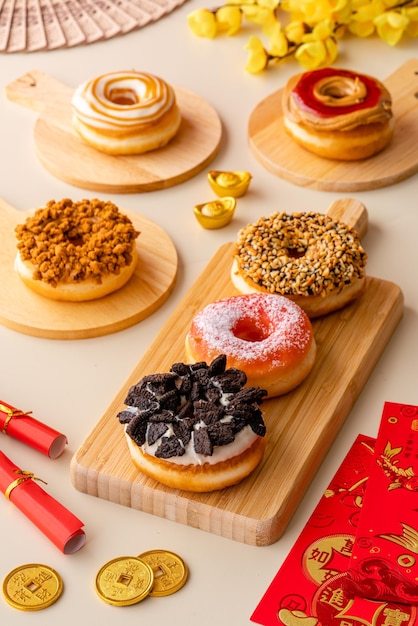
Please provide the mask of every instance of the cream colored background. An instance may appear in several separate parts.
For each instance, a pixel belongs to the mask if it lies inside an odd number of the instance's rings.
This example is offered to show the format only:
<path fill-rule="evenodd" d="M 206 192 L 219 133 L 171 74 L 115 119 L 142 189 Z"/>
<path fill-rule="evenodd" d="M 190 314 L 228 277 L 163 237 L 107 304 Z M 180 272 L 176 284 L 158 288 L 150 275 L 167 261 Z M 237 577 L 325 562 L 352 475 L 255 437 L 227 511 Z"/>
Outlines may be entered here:
<path fill-rule="evenodd" d="M 48 490 L 85 522 L 88 543 L 76 555 L 64 556 L 6 500 L 0 502 L 1 538 L 0 578 L 22 563 L 43 562 L 57 569 L 64 579 L 65 591 L 59 602 L 46 610 L 28 615 L 14 609 L 0 599 L 0 621 L 6 625 L 100 624 L 167 624 L 237 626 L 249 624 L 249 618 L 358 432 L 376 436 L 384 400 L 417 404 L 418 291 L 417 286 L 418 247 L 417 176 L 384 189 L 354 194 L 368 207 L 370 224 L 364 243 L 369 255 L 368 273 L 399 284 L 405 294 L 405 315 L 281 540 L 265 549 L 244 545 L 79 493 L 69 483 L 70 458 L 98 420 L 176 304 L 222 242 L 233 240 L 239 227 L 277 210 L 324 210 L 339 195 L 300 188 L 273 176 L 257 163 L 248 148 L 246 129 L 249 115 L 258 102 L 280 87 L 300 68 L 292 61 L 256 77 L 245 73 L 247 32 L 233 39 L 201 40 L 191 34 L 186 23 L 187 12 L 205 3 L 187 3 L 173 13 L 143 29 L 112 40 L 66 50 L 0 56 L 0 196 L 21 211 L 39 206 L 49 199 L 93 197 L 97 194 L 71 187 L 52 177 L 36 160 L 32 136 L 36 113 L 5 100 L 4 86 L 35 67 L 74 87 L 84 80 L 107 71 L 134 68 L 156 73 L 178 86 L 196 92 L 216 108 L 225 127 L 221 151 L 212 165 L 214 169 L 247 169 L 254 175 L 249 194 L 241 199 L 232 225 L 217 231 L 203 230 L 194 219 L 192 205 L 214 198 L 203 173 L 178 186 L 157 192 L 110 197 L 116 203 L 149 217 L 166 230 L 177 247 L 180 261 L 177 285 L 168 302 L 149 319 L 125 331 L 97 339 L 64 342 L 29 337 L 0 326 L 0 398 L 23 409 L 67 434 L 70 444 L 63 456 L 54 462 L 2 435 L 0 448 L 21 467 L 32 470 L 48 482 Z M 106 605 L 95 595 L 94 578 L 103 563 L 119 555 L 136 554 L 154 548 L 164 548 L 180 553 L 190 566 L 190 580 L 183 590 L 169 598 L 150 598 L 135 607 L 117 608 Z M 339 65 L 385 78 L 409 58 L 418 56 L 417 39 L 390 49 L 384 42 L 354 40 L 342 42 Z"/>

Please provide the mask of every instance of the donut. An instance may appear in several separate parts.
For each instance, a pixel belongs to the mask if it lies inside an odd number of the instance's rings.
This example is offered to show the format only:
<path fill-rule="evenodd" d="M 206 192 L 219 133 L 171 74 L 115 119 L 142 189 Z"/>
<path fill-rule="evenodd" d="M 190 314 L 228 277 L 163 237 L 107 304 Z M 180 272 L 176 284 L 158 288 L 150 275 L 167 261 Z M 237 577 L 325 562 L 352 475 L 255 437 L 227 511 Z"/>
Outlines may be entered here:
<path fill-rule="evenodd" d="M 123 426 L 129 453 L 134 466 L 145 475 L 169 487 L 194 492 L 210 492 L 236 484 L 249 475 L 259 464 L 264 454 L 266 428 L 260 406 L 266 394 L 264 389 L 245 386 L 246 376 L 244 372 L 231 368 L 226 368 L 226 355 L 220 355 L 209 364 L 205 362 L 189 365 L 181 362 L 173 364 L 169 372 L 146 375 L 136 384 L 130 388 L 124 402 L 127 407 L 116 415 Z"/>
<path fill-rule="evenodd" d="M 316 155 L 330 159 L 349 161 L 369 158 L 381 151 L 387 146 L 393 136 L 394 126 L 391 95 L 385 86 L 375 78 L 348 70 L 324 68 L 296 75 L 290 79 L 283 90 L 282 104 L 284 128 L 294 141 Z"/>
<path fill-rule="evenodd" d="M 87 81 L 78 86 L 72 97 L 72 125 L 84 141 L 99 151 L 113 155 L 140 154 L 163 147 L 177 134 L 181 121 L 181 115 L 173 88 L 162 79 L 151 74 L 133 71 L 107 73 Z"/>
<path fill-rule="evenodd" d="M 363 293 L 366 281 L 365 270 L 367 255 L 355 230 L 345 224 L 326 215 L 313 212 L 301 212 L 289 214 L 282 212 L 277 212 L 268 217 L 261 217 L 257 222 L 248 225 L 239 231 L 234 251 L 234 256 L 231 269 L 231 279 L 235 287 L 241 294 L 257 292 L 263 292 L 281 295 L 295 301 L 312 319 L 332 312 L 348 304 Z"/>
<path fill-rule="evenodd" d="M 186 357 L 189 362 L 214 359 L 217 355 L 225 353 L 227 361 L 227 366 L 243 370 L 247 377 L 247 383 L 251 386 L 261 386 L 267 390 L 269 397 L 285 394 L 300 384 L 308 375 L 314 364 L 316 353 L 316 345 L 310 320 L 304 311 L 289 299 L 274 294 L 254 293 L 228 297 L 209 304 L 194 317 L 186 337 L 185 346 Z"/>
<path fill-rule="evenodd" d="M 23 224 L 18 224 L 15 230 L 17 241 L 17 253 L 15 261 L 15 269 L 25 285 L 38 294 L 55 300 L 70 301 L 86 301 L 100 298 L 113 292 L 125 285 L 135 271 L 138 257 L 135 241 L 139 234 L 128 217 L 122 214 L 113 203 L 96 199 L 76 201 L 65 199 L 58 201 L 50 200 L 45 207 L 37 209 Z"/>

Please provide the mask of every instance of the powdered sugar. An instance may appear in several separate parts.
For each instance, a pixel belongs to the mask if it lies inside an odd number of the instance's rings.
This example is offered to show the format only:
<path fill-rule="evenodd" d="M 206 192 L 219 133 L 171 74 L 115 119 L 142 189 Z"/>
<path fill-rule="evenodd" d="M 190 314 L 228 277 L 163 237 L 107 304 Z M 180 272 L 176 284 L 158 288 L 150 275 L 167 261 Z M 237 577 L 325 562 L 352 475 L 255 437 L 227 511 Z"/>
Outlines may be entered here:
<path fill-rule="evenodd" d="M 312 328 L 309 320 L 300 307 L 287 298 L 273 294 L 256 293 L 229 297 L 210 304 L 197 314 L 192 323 L 191 333 L 197 343 L 201 343 L 213 351 L 226 354 L 231 358 L 245 363 L 253 361 L 269 362 L 275 367 L 286 366 L 290 354 L 292 360 L 297 353 L 302 358 L 309 349 L 312 339 Z"/>

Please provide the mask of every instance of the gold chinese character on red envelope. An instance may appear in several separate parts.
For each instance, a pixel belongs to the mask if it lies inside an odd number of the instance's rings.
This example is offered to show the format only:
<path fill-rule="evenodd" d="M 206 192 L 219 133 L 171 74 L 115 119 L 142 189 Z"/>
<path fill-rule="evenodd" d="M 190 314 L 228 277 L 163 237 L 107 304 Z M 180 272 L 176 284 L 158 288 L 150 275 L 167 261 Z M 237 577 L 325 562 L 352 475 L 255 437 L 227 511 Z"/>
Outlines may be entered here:
<path fill-rule="evenodd" d="M 347 581 L 352 581 L 348 574 L 353 548 L 358 532 L 365 495 L 368 491 L 369 477 L 375 462 L 374 450 L 375 440 L 360 434 L 352 446 L 291 550 L 252 615 L 250 620 L 264 626 L 418 626 L 417 606 L 396 601 L 381 601 L 351 594 Z M 381 507 L 380 514 L 383 519 L 383 512 Z"/>
<path fill-rule="evenodd" d="M 375 447 L 374 459 L 364 497 L 364 501 L 351 557 L 348 576 L 346 580 L 346 591 L 351 595 L 357 595 L 377 600 L 394 601 L 418 605 L 418 407 L 389 402 L 385 403 Z"/>

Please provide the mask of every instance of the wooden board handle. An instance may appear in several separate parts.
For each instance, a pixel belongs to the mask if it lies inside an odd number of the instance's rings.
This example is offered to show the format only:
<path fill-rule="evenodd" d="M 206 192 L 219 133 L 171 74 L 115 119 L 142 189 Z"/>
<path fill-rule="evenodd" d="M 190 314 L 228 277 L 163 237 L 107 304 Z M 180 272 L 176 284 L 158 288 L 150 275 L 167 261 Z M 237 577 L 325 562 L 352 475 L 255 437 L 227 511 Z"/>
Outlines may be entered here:
<path fill-rule="evenodd" d="M 341 221 L 354 229 L 359 235 L 360 239 L 364 237 L 367 231 L 368 225 L 368 215 L 366 207 L 360 202 L 351 198 L 347 198 L 345 199 L 339 199 L 333 202 L 328 209 L 327 213 L 332 219 Z"/>
<path fill-rule="evenodd" d="M 59 104 L 64 104 L 68 105 L 68 99 L 73 90 L 40 71 L 36 70 L 32 70 L 6 86 L 6 95 L 9 100 L 39 112 L 43 111 L 45 107 L 52 104 L 55 106 Z"/>

